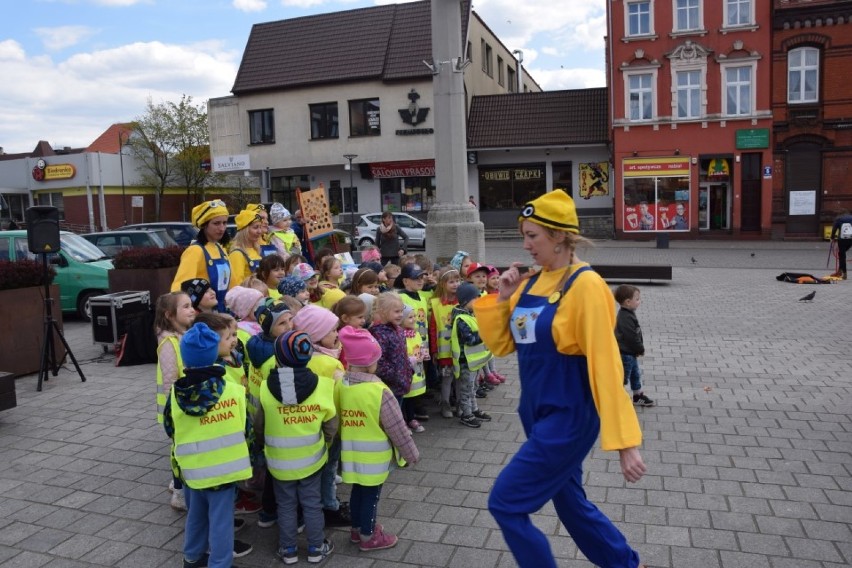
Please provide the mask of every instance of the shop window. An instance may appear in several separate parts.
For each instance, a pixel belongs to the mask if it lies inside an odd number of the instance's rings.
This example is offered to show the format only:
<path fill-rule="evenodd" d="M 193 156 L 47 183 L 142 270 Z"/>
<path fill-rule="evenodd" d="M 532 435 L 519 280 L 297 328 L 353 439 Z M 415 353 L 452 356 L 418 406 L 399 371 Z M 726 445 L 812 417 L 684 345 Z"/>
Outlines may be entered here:
<path fill-rule="evenodd" d="M 269 144 L 275 142 L 274 119 L 274 112 L 271 108 L 261 110 L 249 111 L 249 124 L 250 144 Z"/>
<path fill-rule="evenodd" d="M 377 98 L 371 99 L 349 101 L 350 131 L 350 136 L 377 136 L 381 134 L 380 113 L 380 100 Z"/>
<path fill-rule="evenodd" d="M 435 177 L 407 177 L 405 178 L 382 178 L 380 184 L 382 211 L 402 211 L 406 212 L 427 211 L 435 201 Z"/>
<path fill-rule="evenodd" d="M 555 162 L 552 164 L 553 182 L 553 189 L 559 188 L 564 190 L 569 195 L 576 199 L 576 197 L 573 193 L 573 175 L 572 162 L 569 161 L 565 162 Z"/>
<path fill-rule="evenodd" d="M 480 204 L 481 210 L 519 209 L 526 203 L 545 193 L 546 189 L 545 170 L 545 164 L 540 163 L 511 166 L 491 167 L 480 167 L 479 172 Z"/>
<path fill-rule="evenodd" d="M 311 139 L 327 139 L 339 137 L 338 116 L 338 105 L 335 101 L 330 103 L 325 103 L 308 105 L 310 109 L 311 131 Z"/>
<path fill-rule="evenodd" d="M 811 47 L 803 47 L 788 51 L 788 103 L 813 103 L 818 101 L 819 55 L 819 49 Z"/>
<path fill-rule="evenodd" d="M 623 176 L 623 206 L 624 215 L 623 226 L 625 232 L 660 231 L 675 231 L 688 230 L 692 224 L 689 219 L 690 211 L 690 195 L 689 158 L 641 159 L 625 160 Z M 654 170 L 665 170 L 673 174 L 666 176 L 649 176 L 646 172 Z"/>

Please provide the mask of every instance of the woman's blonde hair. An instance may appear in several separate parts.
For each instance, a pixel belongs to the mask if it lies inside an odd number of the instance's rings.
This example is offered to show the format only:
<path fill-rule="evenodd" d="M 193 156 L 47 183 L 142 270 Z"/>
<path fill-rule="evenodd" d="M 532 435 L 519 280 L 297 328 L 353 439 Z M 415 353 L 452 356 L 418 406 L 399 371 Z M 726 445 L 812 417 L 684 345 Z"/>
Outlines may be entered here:
<path fill-rule="evenodd" d="M 454 275 L 457 279 L 461 280 L 460 271 L 452 266 L 446 266 L 441 269 L 434 293 L 434 297 L 441 299 L 450 299 L 456 295 L 450 296 L 447 289 L 447 284 Z"/>
<path fill-rule="evenodd" d="M 257 216 L 247 227 L 237 232 L 231 241 L 229 248 L 229 252 L 239 249 L 247 252 L 249 249 L 253 248 L 258 252 L 260 252 L 260 245 L 262 241 L 262 237 L 253 245 L 248 242 L 248 229 L 255 223 L 263 224 L 261 216 Z"/>

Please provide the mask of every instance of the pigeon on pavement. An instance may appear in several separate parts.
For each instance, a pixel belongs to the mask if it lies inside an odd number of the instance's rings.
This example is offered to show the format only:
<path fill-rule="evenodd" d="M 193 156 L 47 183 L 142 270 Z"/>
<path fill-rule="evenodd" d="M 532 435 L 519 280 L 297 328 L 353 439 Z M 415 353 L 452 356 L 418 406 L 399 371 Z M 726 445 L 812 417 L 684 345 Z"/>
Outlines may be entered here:
<path fill-rule="evenodd" d="M 697 262 L 698 261 L 694 258 L 696 257 L 691 257 L 691 262 L 692 264 L 696 264 Z"/>
<path fill-rule="evenodd" d="M 799 299 L 799 302 L 810 302 L 814 299 L 816 292 L 817 291 L 812 291 L 812 292 L 803 297 Z"/>

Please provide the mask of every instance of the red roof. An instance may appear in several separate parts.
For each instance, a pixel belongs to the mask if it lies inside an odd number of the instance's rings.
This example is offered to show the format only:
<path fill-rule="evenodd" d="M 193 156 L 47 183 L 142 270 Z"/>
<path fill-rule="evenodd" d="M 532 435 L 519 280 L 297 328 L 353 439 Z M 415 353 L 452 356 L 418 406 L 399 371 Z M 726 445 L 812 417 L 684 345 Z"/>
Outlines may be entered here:
<path fill-rule="evenodd" d="M 128 123 L 117 123 L 112 125 L 86 148 L 86 152 L 93 153 L 100 152 L 114 154 L 118 154 L 122 143 L 126 144 L 131 132 L 131 125 Z"/>

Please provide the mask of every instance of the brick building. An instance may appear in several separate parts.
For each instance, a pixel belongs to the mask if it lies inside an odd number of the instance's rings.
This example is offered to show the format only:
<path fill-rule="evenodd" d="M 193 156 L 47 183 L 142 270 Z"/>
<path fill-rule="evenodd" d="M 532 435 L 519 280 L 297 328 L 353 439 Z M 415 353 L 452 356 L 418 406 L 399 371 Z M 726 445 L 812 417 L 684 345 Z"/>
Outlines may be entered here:
<path fill-rule="evenodd" d="M 852 88 L 849 83 L 852 72 L 852 0 L 775 0 L 773 18 L 773 79 L 772 102 L 774 145 L 774 168 L 772 210 L 773 233 L 793 237 L 812 237 L 823 234 L 824 226 L 831 223 L 838 210 L 852 208 Z"/>
<path fill-rule="evenodd" d="M 770 0 L 609 0 L 607 50 L 613 153 L 612 183 L 615 190 L 615 227 L 618 237 L 640 237 L 662 232 L 693 239 L 700 236 L 769 237 L 771 230 L 772 155 L 771 144 L 771 52 Z"/>

